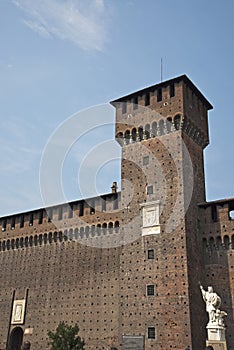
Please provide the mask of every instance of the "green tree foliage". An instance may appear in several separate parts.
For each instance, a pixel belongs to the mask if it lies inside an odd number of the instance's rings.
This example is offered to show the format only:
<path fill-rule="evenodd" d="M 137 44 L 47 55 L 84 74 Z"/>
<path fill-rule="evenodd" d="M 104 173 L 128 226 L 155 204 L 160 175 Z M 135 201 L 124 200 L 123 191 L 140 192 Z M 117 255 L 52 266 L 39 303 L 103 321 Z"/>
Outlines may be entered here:
<path fill-rule="evenodd" d="M 49 343 L 51 347 L 50 350 L 84 350 L 84 346 L 85 344 L 83 340 L 82 341 L 78 334 L 79 329 L 77 324 L 74 326 L 70 326 L 68 325 L 64 322 L 60 322 L 55 332 L 48 331 Z"/>

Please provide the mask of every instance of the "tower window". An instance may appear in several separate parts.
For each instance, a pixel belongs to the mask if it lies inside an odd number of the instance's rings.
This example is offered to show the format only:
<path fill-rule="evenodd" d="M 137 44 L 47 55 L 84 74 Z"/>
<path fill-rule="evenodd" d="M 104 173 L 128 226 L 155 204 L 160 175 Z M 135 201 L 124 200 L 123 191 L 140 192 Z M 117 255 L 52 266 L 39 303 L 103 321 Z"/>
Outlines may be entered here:
<path fill-rule="evenodd" d="M 162 101 L 162 90 L 163 89 L 159 88 L 157 90 L 157 99 L 158 103 L 160 101 Z"/>
<path fill-rule="evenodd" d="M 138 96 L 135 96 L 133 99 L 133 109 L 137 109 L 138 107 Z"/>
<path fill-rule="evenodd" d="M 170 83 L 170 97 L 174 97 L 175 95 L 175 87 L 173 82 L 171 85 Z"/>
<path fill-rule="evenodd" d="M 143 165 L 148 165 L 149 163 L 149 156 L 145 156 L 144 158 L 143 156 Z"/>
<path fill-rule="evenodd" d="M 155 327 L 148 327 L 148 339 L 155 339 L 156 337 Z"/>
<path fill-rule="evenodd" d="M 153 285 L 147 285 L 147 296 L 154 296 L 155 294 L 155 286 Z"/>
<path fill-rule="evenodd" d="M 31 213 L 29 219 L 29 226 L 33 226 L 33 213 Z"/>
<path fill-rule="evenodd" d="M 147 186 L 147 194 L 149 195 L 153 194 L 153 185 L 149 185 L 151 186 Z"/>
<path fill-rule="evenodd" d="M 145 106 L 150 105 L 150 93 L 146 93 L 145 98 Z"/>
<path fill-rule="evenodd" d="M 41 210 L 38 215 L 38 224 L 42 224 L 43 222 L 43 211 Z"/>
<path fill-rule="evenodd" d="M 81 201 L 79 207 L 79 216 L 83 216 L 84 214 L 84 203 L 85 202 Z"/>
<path fill-rule="evenodd" d="M 21 215 L 20 218 L 20 228 L 24 227 L 24 215 Z"/>
<path fill-rule="evenodd" d="M 148 249 L 148 259 L 154 259 L 154 249 Z"/>
<path fill-rule="evenodd" d="M 122 102 L 122 113 L 125 114 L 127 110 L 127 103 L 126 102 Z"/>

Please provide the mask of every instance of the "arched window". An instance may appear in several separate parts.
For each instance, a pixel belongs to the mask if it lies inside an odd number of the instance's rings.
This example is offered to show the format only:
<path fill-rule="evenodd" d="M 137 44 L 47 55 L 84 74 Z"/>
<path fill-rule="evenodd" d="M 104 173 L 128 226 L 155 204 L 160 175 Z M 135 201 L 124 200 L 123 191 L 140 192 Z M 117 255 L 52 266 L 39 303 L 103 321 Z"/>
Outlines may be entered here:
<path fill-rule="evenodd" d="M 68 238 L 69 240 L 73 240 L 73 229 L 71 228 L 68 233 Z"/>
<path fill-rule="evenodd" d="M 26 235 L 25 240 L 25 247 L 28 247 L 28 237 Z"/>
<path fill-rule="evenodd" d="M 55 231 L 53 235 L 54 237 L 54 242 L 56 243 L 58 239 L 58 235 L 56 231 Z"/>
<path fill-rule="evenodd" d="M 23 248 L 24 244 L 24 240 L 22 236 L 20 239 L 20 247 Z"/>
<path fill-rule="evenodd" d="M 174 125 L 176 130 L 179 130 L 180 128 L 181 116 L 180 115 L 176 115 L 174 118 Z"/>
<path fill-rule="evenodd" d="M 222 246 L 222 241 L 220 236 L 219 235 L 216 239 L 216 245 L 218 250 L 220 250 Z"/>
<path fill-rule="evenodd" d="M 32 247 L 33 245 L 33 238 L 32 234 L 29 238 L 29 246 Z"/>
<path fill-rule="evenodd" d="M 14 249 L 15 247 L 15 240 L 13 238 L 11 241 L 11 248 Z"/>
<path fill-rule="evenodd" d="M 125 140 L 126 144 L 129 144 L 130 142 L 130 132 L 131 131 L 127 130 L 125 132 Z"/>
<path fill-rule="evenodd" d="M 141 140 L 139 141 L 143 140 L 143 128 L 141 125 L 138 129 L 139 140 Z"/>
<path fill-rule="evenodd" d="M 232 235 L 231 240 L 231 248 L 234 249 L 234 235 Z"/>
<path fill-rule="evenodd" d="M 62 242 L 63 238 L 63 234 L 62 231 L 59 231 L 59 242 Z"/>
<path fill-rule="evenodd" d="M 155 137 L 157 136 L 157 124 L 158 123 L 154 122 L 152 124 L 152 136 Z"/>
<path fill-rule="evenodd" d="M 229 249 L 229 245 L 230 241 L 229 240 L 229 236 L 225 235 L 224 238 L 224 247 L 227 251 Z"/>
<path fill-rule="evenodd" d="M 117 233 L 119 230 L 119 221 L 116 221 L 114 225 L 115 232 Z"/>
<path fill-rule="evenodd" d="M 167 127 L 167 131 L 169 134 L 172 130 L 172 119 L 173 118 L 169 117 L 167 119 L 167 125 L 166 123 Z"/>
<path fill-rule="evenodd" d="M 44 244 L 47 244 L 47 233 L 45 233 L 44 236 Z"/>
<path fill-rule="evenodd" d="M 91 234 L 93 238 L 95 235 L 95 225 L 92 225 L 91 228 Z"/>
<path fill-rule="evenodd" d="M 34 237 L 34 245 L 37 246 L 38 242 L 38 236 L 36 234 Z"/>
<path fill-rule="evenodd" d="M 118 143 L 119 142 L 121 146 L 123 143 L 123 133 L 121 132 L 119 132 L 116 137 Z"/>
<path fill-rule="evenodd" d="M 137 137 L 136 130 L 136 128 L 133 128 L 132 131 L 132 139 L 135 143 Z"/>
<path fill-rule="evenodd" d="M 89 236 L 89 226 L 86 226 L 85 229 L 85 233 L 87 239 Z"/>
<path fill-rule="evenodd" d="M 145 130 L 146 139 L 149 139 L 150 137 L 150 126 L 151 125 L 147 124 L 146 123 Z"/>
<path fill-rule="evenodd" d="M 52 232 L 49 232 L 49 243 L 51 244 L 53 240 L 53 237 Z"/>
<path fill-rule="evenodd" d="M 111 221 L 108 225 L 108 230 L 111 235 L 113 232 L 113 224 Z"/>
<path fill-rule="evenodd" d="M 97 235 L 100 236 L 101 232 L 101 225 L 99 224 L 97 224 Z"/>
<path fill-rule="evenodd" d="M 215 249 L 215 242 L 213 237 L 212 236 L 209 240 L 209 246 L 211 251 L 214 251 Z"/>
<path fill-rule="evenodd" d="M 159 131 L 160 135 L 163 135 L 164 133 L 164 120 L 160 120 L 159 123 Z"/>
<path fill-rule="evenodd" d="M 76 241 L 78 238 L 78 228 L 75 228 L 74 233 L 74 237 Z"/>
<path fill-rule="evenodd" d="M 42 233 L 41 235 L 40 233 L 39 237 L 38 241 L 39 239 L 39 245 L 42 245 L 43 239 Z"/>
<path fill-rule="evenodd" d="M 84 228 L 82 226 L 80 229 L 80 237 L 83 238 L 84 236 Z"/>
<path fill-rule="evenodd" d="M 17 238 L 16 241 L 15 245 L 18 250 L 19 247 L 19 238 Z"/>
<path fill-rule="evenodd" d="M 104 223 L 103 222 L 102 229 L 103 234 L 106 234 L 107 229 L 107 225 L 108 224 Z"/>

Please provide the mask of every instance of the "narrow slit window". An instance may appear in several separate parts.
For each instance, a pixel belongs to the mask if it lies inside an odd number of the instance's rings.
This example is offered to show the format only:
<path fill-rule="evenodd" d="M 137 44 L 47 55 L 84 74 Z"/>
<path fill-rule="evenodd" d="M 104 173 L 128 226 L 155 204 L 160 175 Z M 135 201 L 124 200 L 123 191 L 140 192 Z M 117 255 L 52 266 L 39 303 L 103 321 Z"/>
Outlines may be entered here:
<path fill-rule="evenodd" d="M 174 97 L 175 95 L 175 86 L 173 82 L 171 85 L 170 83 L 170 97 Z"/>
<path fill-rule="evenodd" d="M 157 90 L 157 99 L 158 103 L 160 101 L 162 101 L 162 89 L 160 88 L 158 89 Z"/>
<path fill-rule="evenodd" d="M 145 106 L 151 105 L 150 104 L 150 93 L 146 93 L 145 98 Z"/>

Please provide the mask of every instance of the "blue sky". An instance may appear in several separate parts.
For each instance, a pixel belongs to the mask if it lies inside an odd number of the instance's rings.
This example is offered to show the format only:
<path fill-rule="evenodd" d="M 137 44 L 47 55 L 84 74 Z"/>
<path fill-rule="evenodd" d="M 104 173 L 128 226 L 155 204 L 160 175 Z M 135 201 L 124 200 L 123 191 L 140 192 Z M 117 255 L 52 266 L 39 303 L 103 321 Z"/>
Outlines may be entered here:
<path fill-rule="evenodd" d="M 23 211 L 43 206 L 39 184 L 40 162 L 44 148 L 54 130 L 71 115 L 92 106 L 105 104 L 116 98 L 160 81 L 160 59 L 163 58 L 163 79 L 169 79 L 182 74 L 187 74 L 214 106 L 214 110 L 210 112 L 210 143 L 205 152 L 206 187 L 208 200 L 230 197 L 234 197 L 233 181 L 233 137 L 234 121 L 232 107 L 234 92 L 234 74 L 233 60 L 234 48 L 233 1 L 183 0 L 40 0 L 1 0 L 0 5 L 0 121 L 1 128 L 0 147 L 1 170 L 0 175 L 0 216 Z M 113 109 L 105 105 L 101 113 L 108 114 L 109 125 L 94 129 L 87 137 L 83 136 L 79 144 L 75 143 L 69 151 L 64 161 L 63 176 L 63 185 L 67 200 L 79 198 L 85 193 L 77 187 L 77 175 L 81 156 L 88 153 L 114 137 L 113 123 L 114 119 Z M 96 193 L 90 184 L 89 173 L 93 171 L 88 159 L 87 164 L 87 188 L 91 190 L 84 196 L 108 193 L 113 180 L 119 180 L 119 148 L 111 143 L 106 149 L 106 159 L 102 158 L 103 149 L 95 158 L 96 164 L 100 160 L 103 165 L 98 170 L 96 180 Z M 79 115 L 81 126 L 85 125 L 87 119 L 84 112 Z M 100 116 L 91 114 L 95 123 Z M 114 160 L 107 162 L 108 157 Z"/>

